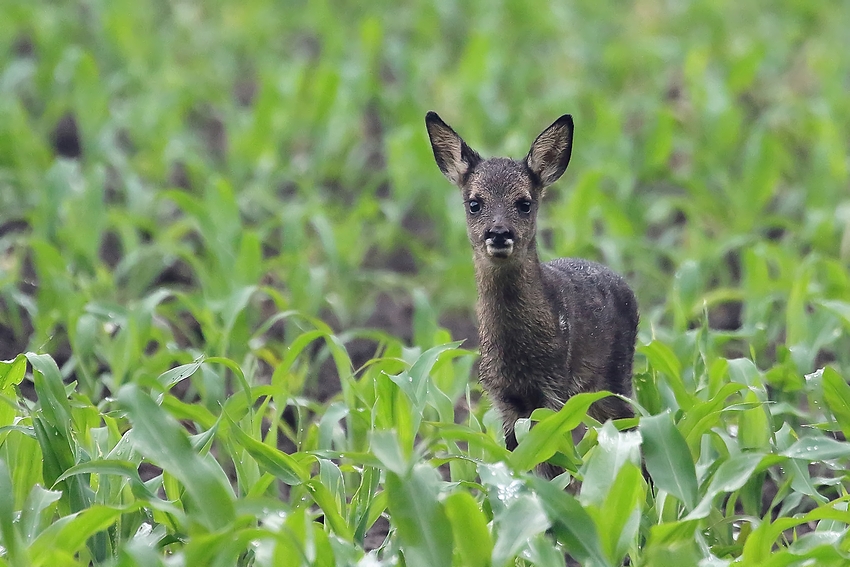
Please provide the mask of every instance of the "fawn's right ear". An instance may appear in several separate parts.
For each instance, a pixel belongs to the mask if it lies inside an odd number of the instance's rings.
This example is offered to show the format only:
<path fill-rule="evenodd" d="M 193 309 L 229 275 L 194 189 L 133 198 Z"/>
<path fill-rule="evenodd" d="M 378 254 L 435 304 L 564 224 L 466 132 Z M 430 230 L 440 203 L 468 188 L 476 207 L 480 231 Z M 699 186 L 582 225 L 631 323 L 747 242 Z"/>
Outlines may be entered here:
<path fill-rule="evenodd" d="M 530 170 L 539 178 L 542 189 L 558 180 L 565 171 L 570 160 L 574 128 L 573 120 L 570 114 L 563 115 L 539 135 L 532 145 L 526 158 L 526 162 Z"/>
<path fill-rule="evenodd" d="M 480 155 L 468 146 L 457 133 L 438 116 L 434 111 L 426 113 L 425 121 L 436 163 L 444 175 L 453 183 L 458 186 L 462 185 L 467 175 L 475 165 L 481 161 Z"/>

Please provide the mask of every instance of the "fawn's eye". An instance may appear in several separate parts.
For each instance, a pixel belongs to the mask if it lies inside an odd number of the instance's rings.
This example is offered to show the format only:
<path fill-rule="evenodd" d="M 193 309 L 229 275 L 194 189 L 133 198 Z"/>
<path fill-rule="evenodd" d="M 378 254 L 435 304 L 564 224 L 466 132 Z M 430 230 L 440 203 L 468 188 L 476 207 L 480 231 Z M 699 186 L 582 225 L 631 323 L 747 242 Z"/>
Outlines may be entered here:
<path fill-rule="evenodd" d="M 480 212 L 481 206 L 480 202 L 478 200 L 472 199 L 473 200 L 469 200 L 467 204 L 469 212 L 472 214 L 476 214 Z"/>
<path fill-rule="evenodd" d="M 530 213 L 531 209 L 531 202 L 528 200 L 521 200 L 516 203 L 517 208 L 521 213 L 526 214 Z"/>

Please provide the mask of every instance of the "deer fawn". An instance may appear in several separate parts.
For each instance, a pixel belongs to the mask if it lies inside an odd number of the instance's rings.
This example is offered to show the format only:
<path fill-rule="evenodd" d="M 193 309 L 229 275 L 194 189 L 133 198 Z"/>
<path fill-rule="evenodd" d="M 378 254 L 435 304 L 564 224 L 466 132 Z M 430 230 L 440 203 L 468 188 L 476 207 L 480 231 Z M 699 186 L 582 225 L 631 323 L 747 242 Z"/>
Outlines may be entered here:
<path fill-rule="evenodd" d="M 433 111 L 426 114 L 426 123 L 435 159 L 444 176 L 460 188 L 466 209 L 467 231 L 472 248 L 478 294 L 477 308 L 480 344 L 480 380 L 503 419 L 507 446 L 511 451 L 518 446 L 513 426 L 519 417 L 528 417 L 535 408 L 546 407 L 558 411 L 569 397 L 580 392 L 605 390 L 624 395 L 631 393 L 631 373 L 638 320 L 637 303 L 633 292 L 622 278 L 602 265 L 581 259 L 560 259 L 540 264 L 536 240 L 536 221 L 538 206 L 545 188 L 561 178 L 570 160 L 574 127 L 571 115 L 563 115 L 537 137 L 524 160 L 501 158 L 484 159 Z M 634 416 L 631 407 L 619 397 L 609 397 L 595 403 L 588 413 L 598 421 Z M 538 470 L 549 478 L 559 472 L 558 468 L 545 465 Z"/>

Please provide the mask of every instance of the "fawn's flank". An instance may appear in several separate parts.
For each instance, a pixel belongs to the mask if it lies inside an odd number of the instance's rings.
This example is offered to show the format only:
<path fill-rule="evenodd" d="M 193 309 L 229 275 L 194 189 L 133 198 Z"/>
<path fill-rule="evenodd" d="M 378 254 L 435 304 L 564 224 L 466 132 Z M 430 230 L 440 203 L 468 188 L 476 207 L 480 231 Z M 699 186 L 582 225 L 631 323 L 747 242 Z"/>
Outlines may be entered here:
<path fill-rule="evenodd" d="M 511 451 L 518 446 L 513 426 L 518 418 L 528 417 L 535 408 L 560 409 L 568 398 L 580 392 L 606 390 L 627 396 L 631 394 L 631 373 L 639 315 L 634 293 L 622 278 L 603 265 L 580 259 L 560 259 L 540 264 L 535 234 L 538 206 L 545 188 L 560 178 L 570 161 L 574 126 L 571 115 L 563 115 L 537 137 L 524 160 L 501 158 L 484 159 L 433 111 L 428 113 L 425 120 L 435 159 L 444 176 L 460 188 L 466 210 L 467 232 L 472 248 L 478 295 L 477 309 L 481 356 L 479 373 L 482 384 L 503 418 L 507 446 Z M 595 403 L 588 413 L 599 421 L 634 416 L 630 405 L 613 395 Z M 558 473 L 557 467 L 541 467 L 539 471 L 547 477 Z"/>

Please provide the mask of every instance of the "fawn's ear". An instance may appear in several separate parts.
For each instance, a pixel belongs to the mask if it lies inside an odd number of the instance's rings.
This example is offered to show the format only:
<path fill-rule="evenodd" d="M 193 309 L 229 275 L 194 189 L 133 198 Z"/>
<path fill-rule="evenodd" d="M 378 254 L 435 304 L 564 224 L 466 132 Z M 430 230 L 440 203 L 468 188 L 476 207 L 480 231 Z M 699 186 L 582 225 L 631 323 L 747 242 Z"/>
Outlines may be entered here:
<path fill-rule="evenodd" d="M 426 113 L 425 121 L 436 163 L 444 175 L 455 185 L 461 186 L 472 168 L 481 161 L 480 155 L 468 146 L 457 133 L 438 116 L 434 111 Z"/>
<path fill-rule="evenodd" d="M 559 179 L 566 169 L 570 160 L 574 127 L 571 115 L 565 114 L 559 118 L 539 135 L 533 143 L 526 158 L 526 162 L 529 168 L 538 178 L 543 189 Z"/>

